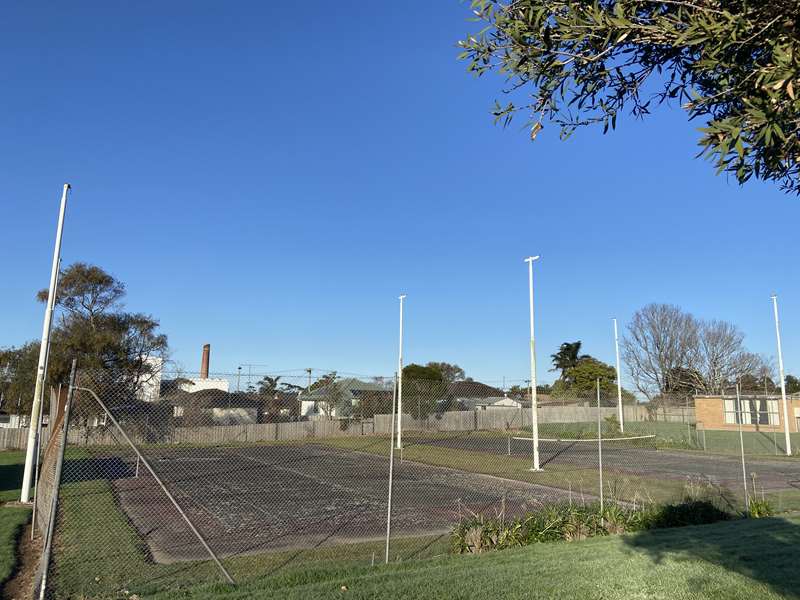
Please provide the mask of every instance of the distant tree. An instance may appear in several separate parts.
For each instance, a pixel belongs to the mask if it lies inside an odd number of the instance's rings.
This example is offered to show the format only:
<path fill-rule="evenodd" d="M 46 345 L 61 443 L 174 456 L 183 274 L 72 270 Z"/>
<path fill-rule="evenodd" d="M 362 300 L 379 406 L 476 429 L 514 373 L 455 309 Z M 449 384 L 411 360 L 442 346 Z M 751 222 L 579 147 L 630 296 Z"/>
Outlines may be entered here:
<path fill-rule="evenodd" d="M 305 393 L 312 393 L 317 403 L 317 410 L 330 419 L 335 418 L 347 418 L 353 416 L 353 407 L 351 395 L 344 385 L 342 381 L 338 379 L 337 372 L 333 371 L 323 375 L 311 384 Z"/>
<path fill-rule="evenodd" d="M 506 395 L 510 398 L 517 400 L 530 400 L 530 389 L 529 385 L 523 386 L 516 384 L 506 389 Z M 554 392 L 555 386 L 547 384 L 543 384 L 541 385 L 537 385 L 537 394 L 551 394 Z"/>
<path fill-rule="evenodd" d="M 552 371 L 560 371 L 560 378 L 564 379 L 568 370 L 576 366 L 581 358 L 585 358 L 579 354 L 583 343 L 579 340 L 574 342 L 568 342 L 562 343 L 559 349 L 556 353 L 551 355 L 553 366 Z"/>
<path fill-rule="evenodd" d="M 272 377 L 265 375 L 261 380 L 257 382 L 257 394 L 265 396 L 274 396 L 279 389 L 281 376 Z"/>
<path fill-rule="evenodd" d="M 36 342 L 29 342 L 19 347 L 13 347 L 5 349 L 0 349 L 0 393 L 3 398 L 2 410 L 12 413 L 16 412 L 18 402 L 21 409 L 29 407 L 34 391 L 40 344 Z"/>
<path fill-rule="evenodd" d="M 423 419 L 435 412 L 442 402 L 447 402 L 447 386 L 442 374 L 438 369 L 428 366 L 424 366 L 412 363 L 403 368 L 403 394 L 402 399 L 404 413 L 409 413 L 418 419 Z"/>
<path fill-rule="evenodd" d="M 313 391 L 319 389 L 324 388 L 328 386 L 337 380 L 337 371 L 332 371 L 321 376 L 316 380 L 308 387 L 308 391 Z"/>
<path fill-rule="evenodd" d="M 443 382 L 445 379 L 442 373 L 438 368 L 411 363 L 403 368 L 403 380 L 426 380 Z"/>
<path fill-rule="evenodd" d="M 393 390 L 365 390 L 359 400 L 357 412 L 362 419 L 368 419 L 373 417 L 377 414 L 392 414 L 392 401 Z"/>
<path fill-rule="evenodd" d="M 768 363 L 763 357 L 747 351 L 744 347 L 744 334 L 734 325 L 724 321 L 712 320 L 699 322 L 697 329 L 698 347 L 696 352 L 692 354 L 691 373 L 695 375 L 695 380 L 690 382 L 698 392 L 709 395 L 720 394 L 728 386 L 747 377 L 755 384 L 754 389 L 763 389 L 764 377 L 771 374 Z"/>
<path fill-rule="evenodd" d="M 452 382 L 465 380 L 466 375 L 464 370 L 456 364 L 452 364 L 445 362 L 429 362 L 424 366 L 438 370 L 441 374 L 443 381 L 450 383 Z"/>
<path fill-rule="evenodd" d="M 669 393 L 677 387 L 694 384 L 692 380 L 675 379 L 679 375 L 684 375 L 694 363 L 693 355 L 697 350 L 699 344 L 698 323 L 694 317 L 673 305 L 659 304 L 649 304 L 635 313 L 622 340 L 623 357 L 636 387 L 650 399 L 658 395 Z"/>
<path fill-rule="evenodd" d="M 786 394 L 800 394 L 800 378 L 796 377 L 792 375 L 786 375 L 785 380 Z"/>
<path fill-rule="evenodd" d="M 61 271 L 55 307 L 57 316 L 51 336 L 47 384 L 66 383 L 73 358 L 77 358 L 81 370 L 94 370 L 93 384 L 104 387 L 105 393 L 113 393 L 118 399 L 134 397 L 137 390 L 156 376 L 154 363 L 151 359 L 158 358 L 164 360 L 168 357 L 168 338 L 158 331 L 159 322 L 149 315 L 124 311 L 121 305 L 125 295 L 125 285 L 98 267 L 84 263 L 76 263 Z M 38 361 L 39 342 L 33 341 L 20 348 L 0 350 L 0 370 L 5 370 L 5 379 L 1 385 L 9 388 L 11 394 L 21 394 L 23 411 L 29 411 L 33 393 L 33 383 Z M 43 302 L 47 300 L 48 290 L 37 292 L 37 299 Z"/>
<path fill-rule="evenodd" d="M 650 398 L 672 394 L 685 395 L 703 394 L 708 395 L 720 394 L 737 383 L 746 380 L 758 390 L 763 389 L 764 380 L 771 377 L 771 367 L 764 357 L 747 351 L 744 345 L 744 334 L 733 324 L 718 320 L 702 321 L 673 305 L 650 304 L 637 312 L 628 326 L 622 345 L 624 358 L 637 388 Z"/>
<path fill-rule="evenodd" d="M 579 360 L 575 366 L 567 370 L 565 380 L 569 386 L 569 391 L 576 396 L 592 398 L 596 394 L 597 380 L 600 379 L 601 398 L 616 396 L 616 372 L 615 368 L 593 357 L 586 357 Z"/>
<path fill-rule="evenodd" d="M 60 273 L 56 304 L 64 311 L 65 315 L 77 317 L 90 323 L 96 328 L 100 326 L 96 319 L 119 308 L 125 295 L 125 285 L 106 272 L 100 267 L 81 262 L 76 262 Z M 49 293 L 46 288 L 37 292 L 37 299 L 43 303 L 47 302 Z"/>

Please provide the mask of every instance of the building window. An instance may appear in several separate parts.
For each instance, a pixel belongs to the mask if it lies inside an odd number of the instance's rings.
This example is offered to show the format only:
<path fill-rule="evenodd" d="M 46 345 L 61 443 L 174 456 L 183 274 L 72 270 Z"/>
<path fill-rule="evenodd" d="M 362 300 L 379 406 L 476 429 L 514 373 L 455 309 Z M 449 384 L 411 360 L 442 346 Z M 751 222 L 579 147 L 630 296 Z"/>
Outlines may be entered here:
<path fill-rule="evenodd" d="M 745 425 L 779 425 L 778 402 L 776 399 L 756 398 L 741 398 L 741 410 L 737 410 L 737 398 L 730 399 L 724 399 L 724 422 L 727 424 L 739 424 L 740 422 Z"/>

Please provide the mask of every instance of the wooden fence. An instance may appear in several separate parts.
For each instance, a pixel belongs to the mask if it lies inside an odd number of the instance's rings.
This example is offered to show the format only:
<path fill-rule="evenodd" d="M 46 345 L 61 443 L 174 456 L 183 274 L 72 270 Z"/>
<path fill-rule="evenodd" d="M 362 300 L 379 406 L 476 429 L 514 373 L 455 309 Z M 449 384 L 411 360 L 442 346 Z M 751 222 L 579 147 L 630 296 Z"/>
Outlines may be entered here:
<path fill-rule="evenodd" d="M 136 443 L 158 442 L 170 444 L 201 445 L 213 445 L 275 441 L 285 441 L 332 437 L 352 436 L 388 435 L 391 427 L 391 415 L 377 415 L 372 419 L 361 421 L 333 421 L 323 420 L 277 423 L 195 427 L 175 427 L 158 439 L 149 439 L 133 430 L 127 432 Z M 443 431 L 507 430 L 531 426 L 530 410 L 515 408 L 496 408 L 487 410 L 457 411 L 431 415 L 419 421 L 406 413 L 403 417 L 403 430 Z M 589 407 L 544 407 L 539 409 L 539 423 L 566 423 L 593 422 L 597 417 L 596 409 Z M 119 437 L 109 426 L 96 427 L 72 427 L 68 441 L 70 446 L 114 445 L 120 442 Z M 0 450 L 26 448 L 27 428 L 0 428 Z M 642 421 L 648 418 L 646 409 L 641 406 L 624 406 L 626 421 Z M 601 408 L 603 418 L 617 415 L 616 408 Z M 47 444 L 48 432 L 46 427 L 42 432 L 43 444 Z"/>

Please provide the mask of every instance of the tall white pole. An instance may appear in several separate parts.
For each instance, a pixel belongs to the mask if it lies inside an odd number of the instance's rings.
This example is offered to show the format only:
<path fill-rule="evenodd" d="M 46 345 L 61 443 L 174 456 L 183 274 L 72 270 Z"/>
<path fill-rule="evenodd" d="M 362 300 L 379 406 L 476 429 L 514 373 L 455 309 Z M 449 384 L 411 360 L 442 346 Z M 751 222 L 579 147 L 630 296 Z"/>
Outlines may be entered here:
<path fill-rule="evenodd" d="M 536 365 L 534 315 L 533 272 L 533 262 L 541 257 L 538 256 L 532 256 L 523 260 L 528 263 L 529 279 L 529 299 L 530 321 L 530 384 L 531 406 L 532 438 L 533 462 L 531 470 L 536 471 L 542 470 L 540 465 L 539 448 L 538 413 L 537 398 Z"/>
<path fill-rule="evenodd" d="M 617 319 L 613 318 L 616 357 L 616 371 L 618 400 L 618 417 L 620 425 L 620 431 L 624 433 L 624 420 L 622 394 L 621 377 L 620 357 L 618 331 Z"/>
<path fill-rule="evenodd" d="M 785 378 L 780 329 L 779 317 L 777 301 L 777 295 L 771 295 L 773 305 L 775 326 L 776 332 L 780 382 L 783 410 L 786 456 L 791 456 L 792 452 L 791 445 L 788 404 L 786 394 Z"/>
<path fill-rule="evenodd" d="M 404 305 L 405 294 L 399 296 L 400 306 L 399 331 L 399 344 L 397 386 L 397 449 L 402 449 L 402 402 L 403 358 L 403 327 Z"/>
<path fill-rule="evenodd" d="M 60 260 L 61 244 L 68 192 L 70 188 L 70 184 L 64 184 L 63 188 L 56 234 L 48 297 L 44 318 L 34 393 L 32 404 L 24 469 L 20 499 L 24 503 L 29 503 L 34 463 L 38 438 L 38 426 L 42 403 L 45 375 L 45 367 L 48 356 L 49 343 L 55 303 L 56 289 Z"/>

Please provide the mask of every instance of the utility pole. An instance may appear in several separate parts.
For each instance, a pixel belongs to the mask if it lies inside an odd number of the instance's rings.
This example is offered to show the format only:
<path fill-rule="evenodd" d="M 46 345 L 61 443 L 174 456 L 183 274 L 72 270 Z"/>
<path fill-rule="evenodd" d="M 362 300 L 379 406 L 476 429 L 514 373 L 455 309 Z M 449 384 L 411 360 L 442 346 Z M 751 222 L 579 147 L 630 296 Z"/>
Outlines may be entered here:
<path fill-rule="evenodd" d="M 777 299 L 777 295 L 773 294 L 770 299 L 772 299 L 775 325 L 776 333 L 780 383 L 783 408 L 783 413 L 785 440 L 786 455 L 791 456 L 792 452 L 791 445 L 788 404 L 786 392 L 784 366 L 783 359 L 778 308 Z"/>
<path fill-rule="evenodd" d="M 534 304 L 533 271 L 533 262 L 539 259 L 541 256 L 532 256 L 523 260 L 528 263 L 529 279 L 529 300 L 530 322 L 530 365 L 531 377 L 530 384 L 531 406 L 532 436 L 533 464 L 531 470 L 536 471 L 542 470 L 540 466 L 539 447 L 538 415 L 536 373 L 535 333 L 534 326 Z"/>
<path fill-rule="evenodd" d="M 26 453 L 20 499 L 22 503 L 29 503 L 34 463 L 38 441 L 38 426 L 41 410 L 46 372 L 46 365 L 56 297 L 56 290 L 60 260 L 61 246 L 68 193 L 70 185 L 64 184 L 61 199 L 52 264 L 48 298 L 44 316 L 34 394 L 32 402 Z"/>

